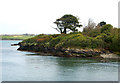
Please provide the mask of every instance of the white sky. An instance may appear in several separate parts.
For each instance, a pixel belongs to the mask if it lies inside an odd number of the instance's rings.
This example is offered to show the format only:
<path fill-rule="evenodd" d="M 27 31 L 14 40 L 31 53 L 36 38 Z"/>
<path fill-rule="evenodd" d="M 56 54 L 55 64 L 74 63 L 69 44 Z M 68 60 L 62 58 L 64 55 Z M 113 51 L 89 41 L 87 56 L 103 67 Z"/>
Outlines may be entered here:
<path fill-rule="evenodd" d="M 57 18 L 59 18 L 65 14 L 71 14 L 80 18 L 80 21 L 82 25 L 86 25 L 88 21 L 89 18 L 92 18 L 96 24 L 102 21 L 106 21 L 108 24 L 112 24 L 114 27 L 118 27 L 118 1 L 120 0 L 0 0 L 0 34 L 20 34 L 27 33 L 38 34 L 45 33 L 43 34 L 48 34 L 59 33 L 54 29 L 50 26 L 55 27 L 57 26 L 53 23 Z"/>

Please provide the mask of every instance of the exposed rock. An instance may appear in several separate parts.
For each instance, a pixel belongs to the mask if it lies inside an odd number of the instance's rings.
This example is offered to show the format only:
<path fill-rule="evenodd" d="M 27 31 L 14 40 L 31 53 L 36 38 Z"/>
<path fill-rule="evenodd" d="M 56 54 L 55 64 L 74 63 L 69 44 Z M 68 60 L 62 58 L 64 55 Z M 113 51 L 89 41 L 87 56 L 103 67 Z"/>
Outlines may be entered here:
<path fill-rule="evenodd" d="M 19 44 L 11 44 L 11 46 L 17 46 Z"/>
<path fill-rule="evenodd" d="M 109 58 L 120 59 L 120 56 L 117 55 L 112 53 L 107 53 L 105 54 L 106 53 L 99 55 L 104 58 Z"/>
<path fill-rule="evenodd" d="M 39 52 L 45 53 L 49 53 L 54 56 L 58 56 L 71 57 L 89 57 L 104 58 L 119 58 L 119 56 L 114 54 L 112 54 L 108 51 L 102 50 L 98 49 L 100 50 L 96 49 L 82 49 L 68 48 L 50 48 L 42 46 L 40 46 L 32 44 L 33 45 L 23 43 L 19 43 L 14 45 L 18 45 L 21 46 L 17 49 L 23 51 Z"/>
<path fill-rule="evenodd" d="M 17 44 L 11 44 L 11 46 L 16 46 L 21 44 L 19 43 Z"/>
<path fill-rule="evenodd" d="M 103 52 L 97 50 L 87 49 L 88 50 L 84 49 L 79 49 L 71 48 L 73 49 L 67 48 L 51 48 L 40 46 L 42 47 L 40 47 L 36 45 L 30 45 L 22 43 L 23 44 L 19 43 L 20 48 L 19 46 L 18 50 L 24 51 L 39 52 L 47 53 L 51 53 L 51 55 L 56 56 L 72 57 L 88 57 L 101 56 L 99 55 Z"/>

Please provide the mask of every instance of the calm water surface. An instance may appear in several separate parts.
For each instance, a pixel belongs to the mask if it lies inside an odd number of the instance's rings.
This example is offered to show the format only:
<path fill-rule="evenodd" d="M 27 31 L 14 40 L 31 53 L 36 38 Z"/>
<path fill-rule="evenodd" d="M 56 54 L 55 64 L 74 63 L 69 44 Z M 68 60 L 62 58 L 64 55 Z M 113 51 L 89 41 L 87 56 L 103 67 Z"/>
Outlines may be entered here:
<path fill-rule="evenodd" d="M 1 42 L 2 42 L 2 49 L 1 47 L 2 53 L 2 80 L 5 81 L 117 81 L 118 79 L 118 66 L 117 62 L 109 62 L 105 63 L 94 61 L 96 60 L 91 60 L 76 58 L 59 57 L 49 56 L 37 56 L 39 55 L 28 56 L 26 55 L 32 54 L 34 53 L 28 52 L 17 51 L 18 46 L 11 46 L 11 44 L 20 42 L 16 40 L 4 40 L 4 41 L 0 41 Z"/>

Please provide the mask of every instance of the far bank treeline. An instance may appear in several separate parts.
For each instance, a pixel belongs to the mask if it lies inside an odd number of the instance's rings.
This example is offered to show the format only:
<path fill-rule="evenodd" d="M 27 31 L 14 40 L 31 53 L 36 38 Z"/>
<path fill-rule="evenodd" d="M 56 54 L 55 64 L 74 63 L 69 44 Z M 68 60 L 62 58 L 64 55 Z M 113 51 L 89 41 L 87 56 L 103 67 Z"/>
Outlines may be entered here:
<path fill-rule="evenodd" d="M 66 14 L 60 18 L 56 19 L 57 20 L 53 23 L 57 25 L 57 28 L 54 28 L 62 34 L 56 34 L 48 35 L 42 34 L 35 36 L 35 37 L 24 40 L 18 44 L 20 44 L 20 46 L 19 50 L 36 51 L 42 51 L 41 47 L 42 48 L 46 48 L 65 49 L 93 49 L 107 51 L 120 55 L 120 28 L 116 28 L 114 27 L 110 24 L 105 24 L 107 23 L 103 21 L 97 24 L 97 25 L 91 20 L 88 21 L 88 25 L 84 27 L 82 32 L 81 33 L 78 29 L 82 26 L 79 21 L 79 18 L 74 16 L 70 14 Z M 67 32 L 71 31 L 70 32 L 70 33 Z M 32 48 L 33 46 L 34 48 L 34 49 Z M 35 49 L 36 48 L 38 49 Z"/>

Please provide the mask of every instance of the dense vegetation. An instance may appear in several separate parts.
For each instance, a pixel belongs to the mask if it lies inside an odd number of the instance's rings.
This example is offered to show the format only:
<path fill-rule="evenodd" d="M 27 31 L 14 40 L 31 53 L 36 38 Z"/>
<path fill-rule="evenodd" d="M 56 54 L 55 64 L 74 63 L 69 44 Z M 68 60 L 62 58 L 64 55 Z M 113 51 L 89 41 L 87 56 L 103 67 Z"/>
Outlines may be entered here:
<path fill-rule="evenodd" d="M 102 45 L 103 41 L 95 38 L 93 38 L 86 36 L 82 35 L 82 33 L 77 33 L 77 32 L 75 33 L 68 34 L 54 35 L 39 35 L 35 37 L 25 40 L 22 42 L 24 43 L 32 45 L 32 44 L 41 46 L 53 48 L 53 47 L 56 48 L 100 48 L 102 47 L 101 43 Z"/>
<path fill-rule="evenodd" d="M 120 52 L 120 42 L 119 44 L 120 40 L 120 28 L 115 28 L 110 24 L 106 24 L 102 26 L 98 26 L 94 28 L 87 31 L 83 31 L 83 34 L 93 38 L 95 38 L 99 40 L 101 40 L 105 43 L 102 44 L 104 45 L 103 48 L 112 52 L 116 52 L 118 55 Z M 86 29 L 88 29 L 87 27 Z"/>
<path fill-rule="evenodd" d="M 120 55 L 120 28 L 115 28 L 110 24 L 105 24 L 107 23 L 103 21 L 99 23 L 98 23 L 97 27 L 96 25 L 93 21 L 89 20 L 88 25 L 84 27 L 83 31 L 82 32 L 78 32 L 76 29 L 77 24 L 74 25 L 74 19 L 75 21 L 75 23 L 79 23 L 77 19 L 73 16 L 69 15 L 66 15 L 62 17 L 61 18 L 56 20 L 56 24 L 58 23 L 57 27 L 58 26 L 59 26 L 58 28 L 62 27 L 62 29 L 66 29 L 66 27 L 67 26 L 73 25 L 74 26 L 68 27 L 67 28 L 68 28 L 74 31 L 68 34 L 63 30 L 64 31 L 60 33 L 62 34 L 47 35 L 41 34 L 32 38 L 27 39 L 21 42 L 22 45 L 26 46 L 30 46 L 30 45 L 34 46 L 50 48 L 67 48 L 72 49 L 70 48 L 85 49 L 94 49 L 103 50 L 103 49 L 117 54 Z M 58 22 L 58 21 L 63 21 L 59 23 Z M 81 26 L 80 24 L 79 26 Z M 60 24 L 61 23 L 63 24 Z"/>
<path fill-rule="evenodd" d="M 109 52 L 114 52 L 118 54 L 119 54 L 120 50 L 120 42 L 119 44 L 120 40 L 120 29 L 116 28 L 113 28 L 112 25 L 108 24 L 105 25 L 100 28 L 99 26 L 99 29 L 95 28 L 91 31 L 88 32 L 90 33 L 82 32 L 77 32 L 66 34 L 62 34 L 46 35 L 42 34 L 29 39 L 23 41 L 22 43 L 28 45 L 36 45 L 41 47 L 56 48 L 70 48 L 87 49 L 103 49 L 111 51 Z"/>

